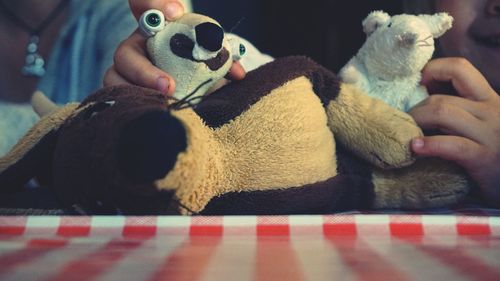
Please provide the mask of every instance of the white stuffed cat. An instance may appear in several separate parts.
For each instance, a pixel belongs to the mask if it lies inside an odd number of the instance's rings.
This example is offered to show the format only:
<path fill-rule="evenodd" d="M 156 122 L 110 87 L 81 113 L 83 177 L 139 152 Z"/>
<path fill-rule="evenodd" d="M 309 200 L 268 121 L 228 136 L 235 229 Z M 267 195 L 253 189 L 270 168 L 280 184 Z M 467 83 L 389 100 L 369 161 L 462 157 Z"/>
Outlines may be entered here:
<path fill-rule="evenodd" d="M 431 58 L 434 51 L 434 39 L 439 37 L 452 27 L 453 18 L 446 13 L 439 13 L 432 15 L 412 15 L 404 14 L 391 16 L 382 11 L 374 11 L 369 14 L 362 24 L 367 37 L 366 41 L 355 56 L 341 69 L 339 74 L 344 82 L 354 84 L 367 92 L 370 96 L 379 98 L 394 107 L 403 111 L 407 111 L 428 96 L 426 89 L 419 84 L 421 77 L 421 71 L 425 65 Z"/>

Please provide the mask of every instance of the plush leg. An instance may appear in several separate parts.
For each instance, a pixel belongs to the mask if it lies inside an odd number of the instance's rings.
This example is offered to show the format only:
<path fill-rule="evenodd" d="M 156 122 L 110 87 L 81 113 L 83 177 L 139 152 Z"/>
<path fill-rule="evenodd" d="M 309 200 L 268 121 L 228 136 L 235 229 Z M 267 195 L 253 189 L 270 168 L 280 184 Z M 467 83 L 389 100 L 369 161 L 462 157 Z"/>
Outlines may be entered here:
<path fill-rule="evenodd" d="M 406 208 L 411 209 L 428 208 L 450 206 L 459 202 L 466 196 L 470 188 L 470 183 L 462 169 L 452 163 L 442 160 L 434 158 L 418 159 L 414 164 L 404 168 L 391 170 L 386 170 L 376 169 L 373 173 L 373 181 L 375 188 L 375 195 L 374 208 Z"/>
<path fill-rule="evenodd" d="M 374 197 L 373 186 L 369 180 L 369 178 L 346 175 L 340 175 L 324 181 L 298 187 L 282 189 L 235 192 L 227 193 L 212 199 L 201 213 L 204 215 L 277 215 L 300 214 L 322 214 L 355 209 L 364 209 L 369 208 Z"/>

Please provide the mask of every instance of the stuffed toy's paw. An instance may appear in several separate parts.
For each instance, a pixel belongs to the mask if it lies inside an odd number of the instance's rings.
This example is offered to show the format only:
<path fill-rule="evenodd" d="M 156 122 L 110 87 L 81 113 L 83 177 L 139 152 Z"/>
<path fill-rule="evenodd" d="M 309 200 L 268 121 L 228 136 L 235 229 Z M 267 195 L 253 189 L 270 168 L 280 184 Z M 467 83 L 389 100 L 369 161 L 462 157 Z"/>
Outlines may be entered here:
<path fill-rule="evenodd" d="M 380 99 L 400 110 L 407 111 L 417 103 L 424 99 L 427 95 L 426 91 L 418 87 L 421 77 L 420 73 L 424 66 L 431 58 L 434 51 L 434 38 L 438 38 L 447 30 L 451 28 L 453 18 L 445 13 L 439 13 L 432 15 L 412 15 L 404 14 L 391 16 L 382 11 L 373 11 L 363 22 L 363 30 L 367 35 L 367 39 L 356 55 L 340 70 L 340 75 L 344 82 L 353 84 L 366 91 L 369 95 Z M 363 77 L 354 79 L 353 73 Z"/>
<path fill-rule="evenodd" d="M 393 208 L 413 209 L 426 208 L 433 208 L 445 206 L 450 206 L 461 202 L 467 195 L 470 189 L 471 184 L 468 178 L 464 176 L 464 172 L 462 168 L 452 163 L 436 158 L 430 158 L 428 159 L 419 159 L 412 165 L 406 168 L 390 170 L 375 170 L 373 174 L 373 180 L 377 196 L 373 207 L 382 209 Z M 406 183 L 401 186 L 400 182 Z"/>
<path fill-rule="evenodd" d="M 360 83 L 362 78 L 363 78 L 362 74 L 352 65 L 346 65 L 341 71 L 339 74 L 342 78 L 343 82 L 347 83 L 348 84 L 353 84 Z"/>
<path fill-rule="evenodd" d="M 339 96 L 333 101 L 328 104 L 327 111 L 329 118 L 329 123 L 339 140 L 343 144 L 357 155 L 381 168 L 395 168 L 407 166 L 415 160 L 410 149 L 410 145 L 411 139 L 423 135 L 421 130 L 409 115 L 393 108 L 380 100 L 371 98 L 358 88 L 348 84 L 343 84 Z"/>

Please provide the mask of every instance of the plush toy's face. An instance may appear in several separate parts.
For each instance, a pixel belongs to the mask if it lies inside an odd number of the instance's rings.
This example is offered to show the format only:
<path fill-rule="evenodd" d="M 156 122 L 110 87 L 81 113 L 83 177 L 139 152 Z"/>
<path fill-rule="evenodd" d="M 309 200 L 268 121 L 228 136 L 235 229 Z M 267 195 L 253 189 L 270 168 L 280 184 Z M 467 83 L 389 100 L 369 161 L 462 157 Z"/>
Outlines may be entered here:
<path fill-rule="evenodd" d="M 102 90 L 97 94 L 89 97 L 81 104 L 77 113 L 70 117 L 58 131 L 58 145 L 53 154 L 54 162 L 53 187 L 66 205 L 78 205 L 81 209 L 98 210 L 103 213 L 114 213 L 114 208 L 125 210 L 139 206 L 157 210 L 158 206 L 167 206 L 171 195 L 160 196 L 153 184 L 154 180 L 163 178 L 174 165 L 179 152 L 186 148 L 186 143 L 184 130 L 179 121 L 171 116 L 168 103 L 160 93 L 150 90 L 131 87 L 116 87 Z M 168 138 L 168 146 L 160 141 Z M 158 205 L 153 207 L 157 199 Z"/>
<path fill-rule="evenodd" d="M 434 40 L 451 27 L 452 18 L 446 14 L 438 14 L 431 16 L 427 15 L 417 16 L 404 14 L 391 17 L 385 13 L 378 11 L 370 14 L 363 22 L 364 29 L 368 36 L 362 51 L 365 53 L 365 65 L 370 73 L 375 74 L 384 79 L 391 80 L 399 76 L 406 76 L 411 75 L 420 71 L 431 57 L 434 51 Z M 378 54 L 376 57 L 372 54 Z"/>
<path fill-rule="evenodd" d="M 216 21 L 208 17 L 196 14 L 186 14 L 174 22 L 168 22 L 148 39 L 147 45 L 150 58 L 156 66 L 168 73 L 175 78 L 176 85 L 175 98 L 180 99 L 187 97 L 191 98 L 203 95 L 218 81 L 226 75 L 230 68 L 233 60 L 233 55 L 231 45 L 228 41 L 222 28 Z"/>

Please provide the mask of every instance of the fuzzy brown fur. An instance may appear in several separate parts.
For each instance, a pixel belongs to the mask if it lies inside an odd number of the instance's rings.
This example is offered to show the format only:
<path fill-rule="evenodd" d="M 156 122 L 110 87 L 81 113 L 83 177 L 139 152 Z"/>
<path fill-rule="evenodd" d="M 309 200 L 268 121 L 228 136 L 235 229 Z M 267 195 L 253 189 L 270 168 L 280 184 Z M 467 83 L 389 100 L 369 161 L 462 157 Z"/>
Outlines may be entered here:
<path fill-rule="evenodd" d="M 14 146 L 10 152 L 0 159 L 0 173 L 6 170 L 7 168 L 21 160 L 25 155 L 28 152 L 47 134 L 51 131 L 56 130 L 68 119 L 79 111 L 76 110 L 79 104 L 73 103 L 65 106 L 43 117 L 35 126 L 31 128 L 21 140 Z"/>

